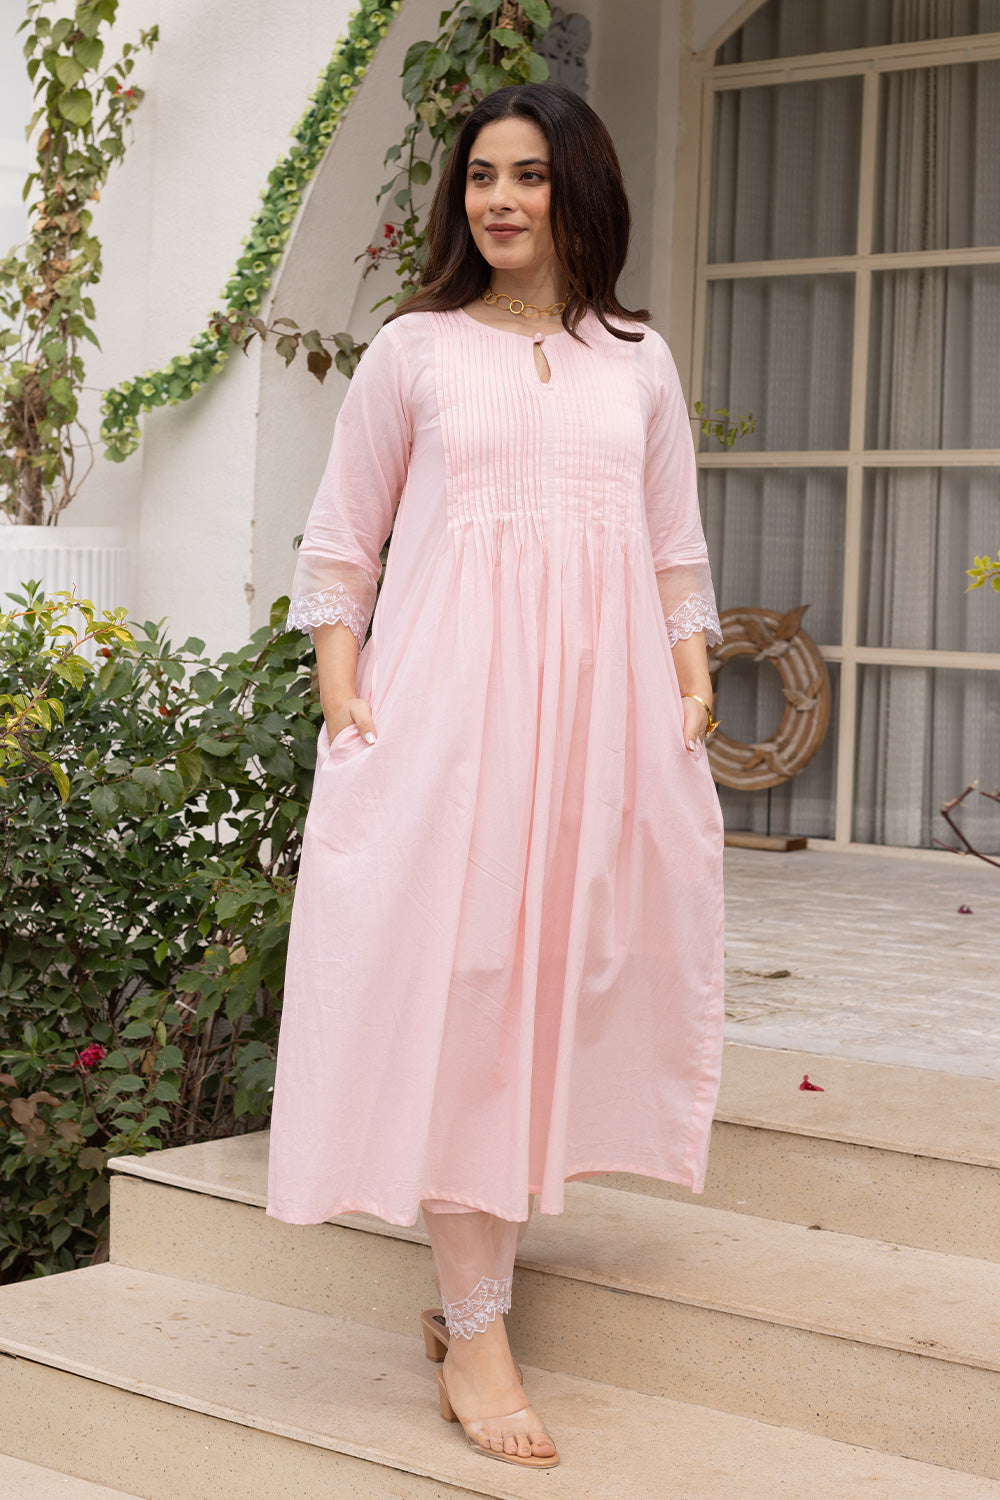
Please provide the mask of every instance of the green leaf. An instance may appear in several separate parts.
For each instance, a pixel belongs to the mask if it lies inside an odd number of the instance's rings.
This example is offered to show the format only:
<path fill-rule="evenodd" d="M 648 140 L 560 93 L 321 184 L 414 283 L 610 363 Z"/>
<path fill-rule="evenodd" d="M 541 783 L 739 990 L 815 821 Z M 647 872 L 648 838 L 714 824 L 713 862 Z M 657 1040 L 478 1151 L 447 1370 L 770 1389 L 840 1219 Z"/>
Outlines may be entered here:
<path fill-rule="evenodd" d="M 177 753 L 176 762 L 177 770 L 187 787 L 195 787 L 201 779 L 202 771 L 202 762 L 200 754 L 194 748 Z"/>
<path fill-rule="evenodd" d="M 545 0 L 519 0 L 520 5 L 525 14 L 533 23 L 544 31 L 551 26 L 551 10 Z"/>
<path fill-rule="evenodd" d="M 429 80 L 435 80 L 442 77 L 448 72 L 451 65 L 451 60 L 448 54 L 442 49 L 431 46 L 423 58 L 422 67 L 423 76 Z"/>
<path fill-rule="evenodd" d="M 73 1231 L 73 1225 L 64 1220 L 57 1225 L 52 1232 L 50 1239 L 50 1243 L 53 1250 L 57 1250 L 61 1246 L 69 1239 Z"/>
<path fill-rule="evenodd" d="M 207 669 L 203 669 L 194 674 L 191 680 L 191 689 L 201 702 L 210 702 L 220 687 L 219 681 L 215 673 Z"/>
<path fill-rule="evenodd" d="M 411 181 L 420 186 L 426 185 L 431 180 L 432 170 L 430 163 L 423 160 L 418 159 L 413 162 L 410 172 Z"/>
<path fill-rule="evenodd" d="M 73 89 L 83 76 L 86 70 L 85 66 L 75 57 L 64 57 L 57 58 L 55 65 L 55 74 L 66 89 Z"/>
<path fill-rule="evenodd" d="M 83 37 L 74 44 L 74 55 L 86 69 L 96 69 L 99 65 L 103 56 L 104 46 L 103 42 L 96 38 L 89 38 Z"/>
<path fill-rule="evenodd" d="M 77 1164 L 85 1170 L 102 1170 L 105 1164 L 106 1157 L 103 1151 L 95 1147 L 87 1147 L 80 1152 L 77 1158 Z"/>
<path fill-rule="evenodd" d="M 180 807 L 185 799 L 186 791 L 183 779 L 176 771 L 166 770 L 161 770 L 159 774 L 159 792 L 164 802 L 171 807 Z"/>
<path fill-rule="evenodd" d="M 232 755 L 236 748 L 236 741 L 224 742 L 202 733 L 196 741 L 197 747 L 214 758 L 222 758 Z"/>
<path fill-rule="evenodd" d="M 121 1075 L 114 1080 L 108 1090 L 108 1098 L 124 1094 L 134 1094 L 143 1090 L 144 1086 L 143 1080 L 130 1073 Z"/>
<path fill-rule="evenodd" d="M 68 777 L 63 769 L 58 763 L 49 761 L 49 769 L 55 781 L 63 806 L 68 801 L 70 794 L 70 783 Z"/>
<path fill-rule="evenodd" d="M 544 82 L 549 78 L 550 70 L 546 59 L 533 51 L 529 55 L 529 81 L 533 83 Z"/>
<path fill-rule="evenodd" d="M 85 677 L 85 668 L 82 659 L 74 655 L 72 655 L 53 663 L 53 670 L 56 676 L 76 688 L 82 687 Z"/>
<path fill-rule="evenodd" d="M 416 64 L 421 63 L 425 54 L 429 49 L 431 45 L 430 41 L 422 40 L 411 44 L 404 57 L 403 68 L 404 73 Z"/>
<path fill-rule="evenodd" d="M 123 782 L 119 789 L 125 809 L 131 814 L 141 814 L 147 808 L 147 795 L 143 787 L 132 780 Z"/>
<path fill-rule="evenodd" d="M 97 817 L 105 824 L 110 824 L 116 817 L 119 806 L 119 799 L 115 791 L 110 786 L 98 785 L 90 794 L 90 803 Z"/>
<path fill-rule="evenodd" d="M 60 96 L 57 102 L 58 111 L 60 115 L 70 123 L 80 128 L 86 126 L 92 118 L 92 100 L 88 91 L 84 89 L 75 89 Z"/>

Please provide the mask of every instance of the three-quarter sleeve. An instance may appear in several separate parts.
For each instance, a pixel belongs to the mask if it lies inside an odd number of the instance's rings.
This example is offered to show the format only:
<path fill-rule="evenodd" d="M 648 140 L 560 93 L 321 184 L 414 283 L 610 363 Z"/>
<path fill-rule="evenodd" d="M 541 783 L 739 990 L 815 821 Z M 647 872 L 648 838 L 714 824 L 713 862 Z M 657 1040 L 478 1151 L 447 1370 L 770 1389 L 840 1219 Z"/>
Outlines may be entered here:
<path fill-rule="evenodd" d="M 647 433 L 644 484 L 646 516 L 662 609 L 670 646 L 703 629 L 708 645 L 722 642 L 722 636 L 698 499 L 696 459 L 689 416 L 674 362 L 664 342 L 651 333 L 646 337 L 655 343 L 656 384 L 654 409 Z"/>
<path fill-rule="evenodd" d="M 374 608 L 381 569 L 380 554 L 390 531 L 405 481 L 412 435 L 410 390 L 405 350 L 393 324 L 378 332 L 360 361 L 338 416 L 328 461 L 306 523 L 294 573 L 287 626 L 310 632 L 318 625 L 341 621 L 349 626 L 362 646 Z"/>

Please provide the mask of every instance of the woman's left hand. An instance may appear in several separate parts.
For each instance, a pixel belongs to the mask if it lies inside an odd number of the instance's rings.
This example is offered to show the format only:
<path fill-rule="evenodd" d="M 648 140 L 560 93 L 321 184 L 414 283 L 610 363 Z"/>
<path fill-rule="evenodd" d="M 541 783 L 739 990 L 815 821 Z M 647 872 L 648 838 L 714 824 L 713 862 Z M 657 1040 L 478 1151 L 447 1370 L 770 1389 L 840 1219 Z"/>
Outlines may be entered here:
<path fill-rule="evenodd" d="M 682 697 L 684 715 L 683 724 L 684 742 L 690 754 L 700 750 L 704 745 L 709 722 L 707 711 L 702 704 L 690 697 Z"/>

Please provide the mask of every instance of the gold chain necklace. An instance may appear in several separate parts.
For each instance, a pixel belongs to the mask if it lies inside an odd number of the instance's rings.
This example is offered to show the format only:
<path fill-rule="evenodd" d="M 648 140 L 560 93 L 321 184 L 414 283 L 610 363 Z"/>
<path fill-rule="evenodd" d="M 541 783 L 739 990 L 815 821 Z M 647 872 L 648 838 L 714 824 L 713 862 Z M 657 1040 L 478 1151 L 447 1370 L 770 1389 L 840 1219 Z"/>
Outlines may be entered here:
<path fill-rule="evenodd" d="M 505 294 L 496 294 L 491 287 L 481 293 L 482 300 L 489 306 L 498 306 L 502 303 L 506 303 L 508 311 L 515 315 L 521 315 L 529 317 L 555 316 L 562 313 L 567 306 L 566 302 L 555 303 L 546 308 L 540 308 L 530 304 L 526 304 L 519 299 L 512 299 Z"/>

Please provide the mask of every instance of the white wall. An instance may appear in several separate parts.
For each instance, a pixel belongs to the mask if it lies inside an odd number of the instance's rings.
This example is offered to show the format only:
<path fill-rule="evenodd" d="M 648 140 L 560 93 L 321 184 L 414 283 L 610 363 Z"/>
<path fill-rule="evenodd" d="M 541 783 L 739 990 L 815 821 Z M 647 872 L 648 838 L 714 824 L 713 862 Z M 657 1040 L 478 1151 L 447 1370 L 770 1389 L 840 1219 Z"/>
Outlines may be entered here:
<path fill-rule="evenodd" d="M 15 35 L 16 29 L 24 18 L 23 0 L 0 0 L 0 255 L 6 255 L 14 245 L 24 240 L 27 233 L 27 210 L 22 198 L 23 183 L 34 162 L 34 158 L 23 132 L 33 112 L 33 99 L 22 50 L 24 35 Z"/>
<path fill-rule="evenodd" d="M 285 0 L 280 9 L 266 0 L 176 0 L 165 10 L 160 0 L 131 0 L 117 33 L 124 39 L 159 21 L 162 37 L 152 56 L 143 56 L 134 75 L 148 92 L 135 118 L 135 138 L 123 164 L 112 174 L 94 222 L 104 245 L 105 276 L 96 296 L 102 352 L 89 359 L 88 427 L 97 433 L 99 391 L 169 361 L 203 328 L 242 248 L 269 171 L 290 144 L 290 136 L 352 10 L 350 0 Z M 192 401 L 147 415 L 142 449 L 123 465 L 112 465 L 100 454 L 83 492 L 65 519 L 80 524 L 124 525 L 133 552 L 133 613 L 141 619 L 168 616 L 177 639 L 194 632 L 215 648 L 230 647 L 246 636 L 249 620 L 259 354 L 246 358 L 240 352 Z"/>

